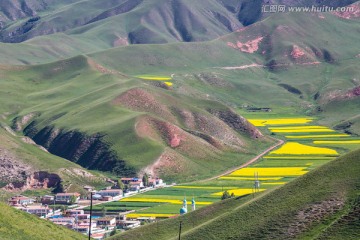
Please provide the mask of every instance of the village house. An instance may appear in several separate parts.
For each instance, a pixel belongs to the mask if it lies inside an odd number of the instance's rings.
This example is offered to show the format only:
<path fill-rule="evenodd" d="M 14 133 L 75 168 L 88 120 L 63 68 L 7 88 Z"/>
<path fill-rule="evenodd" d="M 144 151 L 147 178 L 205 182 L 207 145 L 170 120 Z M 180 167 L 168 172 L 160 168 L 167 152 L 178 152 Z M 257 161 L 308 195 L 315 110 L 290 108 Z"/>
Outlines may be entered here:
<path fill-rule="evenodd" d="M 129 183 L 130 187 L 130 191 L 137 191 L 141 189 L 142 188 L 144 188 L 143 182 L 141 181 L 137 181 L 135 182 L 131 182 Z"/>
<path fill-rule="evenodd" d="M 95 231 L 92 230 L 91 238 L 95 239 L 96 240 L 103 240 L 105 236 L 106 233 L 104 229 L 100 229 Z"/>
<path fill-rule="evenodd" d="M 131 183 L 129 182 L 135 182 L 140 180 L 137 178 L 121 178 L 122 183 L 127 184 Z"/>
<path fill-rule="evenodd" d="M 65 217 L 61 218 L 54 218 L 49 220 L 51 221 L 55 224 L 65 226 L 69 228 L 73 228 L 75 223 L 75 218 L 73 217 Z"/>
<path fill-rule="evenodd" d="M 25 205 L 29 205 L 34 203 L 35 201 L 34 199 L 30 198 L 20 195 L 19 196 L 15 196 L 8 200 L 9 205 L 14 206 Z"/>
<path fill-rule="evenodd" d="M 28 206 L 20 207 L 15 207 L 18 209 L 27 212 L 31 214 L 37 215 L 37 216 L 46 218 L 53 215 L 53 209 L 46 205 L 32 205 Z"/>
<path fill-rule="evenodd" d="M 55 197 L 51 195 L 46 195 L 41 198 L 41 203 L 44 204 L 53 204 L 55 199 Z"/>
<path fill-rule="evenodd" d="M 79 219 L 77 220 L 86 220 L 90 218 L 90 214 L 79 214 L 75 216 Z"/>
<path fill-rule="evenodd" d="M 77 227 L 87 227 L 88 229 L 89 225 L 89 219 L 88 219 L 81 221 L 76 224 Z M 96 228 L 97 226 L 97 225 L 96 221 L 92 220 L 91 224 L 91 228 L 92 230 Z"/>
<path fill-rule="evenodd" d="M 75 198 L 75 203 L 77 203 L 78 202 L 80 198 L 80 194 L 78 193 L 58 193 L 57 195 L 56 193 L 55 200 L 56 203 L 65 204 L 63 203 L 67 204 L 71 203 L 71 199 L 74 198 Z"/>
<path fill-rule="evenodd" d="M 113 197 L 111 196 L 104 196 L 104 198 L 103 196 L 101 200 L 104 201 L 112 201 L 113 199 Z"/>
<path fill-rule="evenodd" d="M 156 220 L 156 218 L 152 217 L 140 217 L 136 219 L 141 222 L 148 222 L 149 223 L 157 221 Z"/>
<path fill-rule="evenodd" d="M 138 220 L 127 220 L 126 215 L 121 215 L 117 221 L 116 220 L 116 225 L 118 228 L 126 230 L 134 228 L 141 226 L 141 222 Z"/>
<path fill-rule="evenodd" d="M 141 226 L 141 222 L 137 220 L 121 220 L 117 221 L 117 224 L 118 228 L 122 229 L 127 230 L 139 227 Z"/>
<path fill-rule="evenodd" d="M 156 187 L 164 186 L 165 185 L 162 179 L 158 178 L 149 178 L 149 186 Z"/>
<path fill-rule="evenodd" d="M 114 217 L 105 217 L 97 219 L 96 218 L 96 222 L 99 227 L 115 227 L 116 225 L 116 218 Z"/>
<path fill-rule="evenodd" d="M 89 232 L 89 226 L 76 226 L 72 228 L 74 230 L 80 233 L 84 234 L 88 234 Z"/>
<path fill-rule="evenodd" d="M 84 210 L 80 209 L 69 209 L 71 210 L 67 210 L 66 213 L 71 216 L 75 216 L 84 214 Z"/>
<path fill-rule="evenodd" d="M 121 196 L 122 194 L 122 190 L 118 189 L 111 189 L 107 190 L 101 190 L 96 193 L 97 194 L 103 196 L 101 197 L 105 197 L 109 196 L 114 198 L 115 197 Z"/>

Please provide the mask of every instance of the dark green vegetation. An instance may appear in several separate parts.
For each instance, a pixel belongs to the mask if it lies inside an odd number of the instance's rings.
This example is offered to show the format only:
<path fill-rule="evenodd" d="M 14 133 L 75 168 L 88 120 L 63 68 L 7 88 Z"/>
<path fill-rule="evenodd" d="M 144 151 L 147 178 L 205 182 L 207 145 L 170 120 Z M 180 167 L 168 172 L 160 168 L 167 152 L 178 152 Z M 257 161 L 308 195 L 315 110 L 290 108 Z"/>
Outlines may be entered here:
<path fill-rule="evenodd" d="M 23 211 L 17 210 L 2 203 L 0 203 L 0 239 L 5 240 L 31 240 L 66 239 L 70 240 L 79 239 L 86 239 L 86 236 L 76 232 L 63 227 L 58 226 L 54 224 L 47 220 L 40 219 L 36 216 L 31 215 Z"/>
<path fill-rule="evenodd" d="M 304 239 L 359 239 L 360 233 L 359 223 L 360 183 L 359 173 L 360 167 L 359 161 L 360 151 L 355 151 L 329 163 L 299 178 L 284 186 L 260 195 L 249 201 L 252 197 L 230 199 L 190 213 L 181 218 L 163 221 L 133 231 L 129 231 L 112 239 L 173 239 L 177 238 L 179 221 L 183 222 L 183 234 L 182 239 Z"/>

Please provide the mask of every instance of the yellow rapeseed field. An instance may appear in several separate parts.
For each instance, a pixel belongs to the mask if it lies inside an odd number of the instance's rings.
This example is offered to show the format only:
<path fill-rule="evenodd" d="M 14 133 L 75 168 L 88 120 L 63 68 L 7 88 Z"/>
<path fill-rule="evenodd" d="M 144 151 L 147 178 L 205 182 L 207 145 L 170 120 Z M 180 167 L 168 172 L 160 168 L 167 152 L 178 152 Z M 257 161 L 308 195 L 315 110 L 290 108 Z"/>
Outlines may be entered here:
<path fill-rule="evenodd" d="M 264 159 L 279 159 L 296 160 L 327 160 L 332 160 L 335 158 L 333 157 L 328 157 L 324 156 L 318 157 L 310 156 L 312 157 L 304 156 L 288 156 L 284 157 L 280 156 L 265 156 Z"/>
<path fill-rule="evenodd" d="M 229 194 L 235 193 L 233 194 L 236 196 L 242 196 L 247 195 L 253 193 L 253 189 L 230 189 L 232 190 L 228 190 Z M 218 192 L 211 195 L 215 196 L 222 196 L 223 194 L 223 192 Z M 259 191 L 264 191 L 267 189 L 259 189 Z"/>
<path fill-rule="evenodd" d="M 178 215 L 176 214 L 164 214 L 148 213 L 129 213 L 131 214 L 126 214 L 127 218 L 132 218 L 136 219 L 141 217 L 145 217 L 162 218 L 167 218 Z"/>
<path fill-rule="evenodd" d="M 120 202 L 146 202 L 163 203 L 179 204 L 183 204 L 183 201 L 179 199 L 180 200 L 172 199 L 168 199 L 150 198 L 123 198 L 125 199 L 121 199 Z M 208 205 L 213 203 L 211 202 L 198 202 L 195 204 L 202 205 Z M 191 204 L 191 202 L 188 202 L 188 204 Z"/>
<path fill-rule="evenodd" d="M 281 154 L 288 155 L 286 154 L 293 155 L 338 155 L 337 151 L 332 149 L 326 148 L 315 147 L 302 144 L 295 142 L 288 142 L 285 144 L 280 148 L 271 152 L 270 154 Z"/>
<path fill-rule="evenodd" d="M 337 137 L 335 138 L 340 137 L 350 137 L 350 135 L 346 134 L 326 134 L 328 135 L 324 134 L 323 135 L 319 134 L 321 135 L 311 135 L 295 136 L 286 136 L 286 138 L 291 139 L 305 139 L 322 138 L 328 138 Z"/>
<path fill-rule="evenodd" d="M 163 82 L 168 86 L 173 86 L 173 83 L 171 82 Z"/>
<path fill-rule="evenodd" d="M 161 76 L 136 76 L 136 77 L 146 80 L 162 81 L 167 81 L 172 79 L 171 77 Z"/>
<path fill-rule="evenodd" d="M 311 118 L 280 118 L 278 119 L 248 119 L 249 122 L 256 126 L 278 125 L 285 125 L 300 124 L 304 124 L 312 122 L 314 120 Z"/>
<path fill-rule="evenodd" d="M 250 168 L 245 168 L 238 170 L 237 170 L 230 174 L 230 176 L 253 176 L 256 171 L 260 177 L 269 176 L 300 176 L 306 173 L 307 173 L 306 168 L 307 167 L 288 167 L 260 168 L 252 168 L 248 167 Z"/>
<path fill-rule="evenodd" d="M 308 128 L 310 129 L 272 129 L 271 132 L 278 133 L 315 133 L 319 132 L 320 133 L 331 132 L 335 132 L 334 130 L 327 128 L 312 128 L 314 129 Z"/>
<path fill-rule="evenodd" d="M 224 176 L 219 178 L 221 180 L 236 180 L 253 181 L 254 179 L 254 177 L 240 177 L 228 176 Z M 271 180 L 275 180 L 273 181 L 280 180 L 282 179 L 282 177 L 270 177 L 264 178 L 260 177 L 260 178 L 257 179 L 259 180 L 264 181 Z"/>
<path fill-rule="evenodd" d="M 330 141 L 322 140 L 324 141 L 313 141 L 314 144 L 360 144 L 360 140 L 345 140 L 347 141 L 343 140 L 345 141 L 338 140 L 332 141 L 328 140 Z"/>
<path fill-rule="evenodd" d="M 227 189 L 231 189 L 235 187 L 224 187 L 208 186 L 174 186 L 173 188 L 189 189 L 199 189 L 212 190 Z"/>
<path fill-rule="evenodd" d="M 287 127 L 289 126 L 285 127 L 271 127 L 268 129 L 273 130 L 281 130 L 298 129 L 329 129 L 328 127 L 322 126 L 318 126 L 311 125 L 307 126 L 293 126 Z"/>

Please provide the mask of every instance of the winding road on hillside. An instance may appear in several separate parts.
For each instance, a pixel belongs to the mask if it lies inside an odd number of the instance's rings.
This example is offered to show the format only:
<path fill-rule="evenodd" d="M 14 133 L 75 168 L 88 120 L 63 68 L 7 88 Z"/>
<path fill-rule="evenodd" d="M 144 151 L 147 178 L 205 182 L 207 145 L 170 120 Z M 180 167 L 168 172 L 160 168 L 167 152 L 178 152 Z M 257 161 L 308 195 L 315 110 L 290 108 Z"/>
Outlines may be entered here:
<path fill-rule="evenodd" d="M 277 138 L 269 137 L 277 141 L 277 144 L 274 145 L 268 148 L 258 155 L 242 165 L 229 170 L 216 176 L 203 180 L 201 180 L 201 182 L 206 181 L 213 180 L 218 178 L 229 174 L 233 172 L 234 171 L 244 168 L 255 162 L 260 158 L 265 155 L 269 152 L 285 143 L 284 142 L 284 141 L 280 139 L 275 139 Z"/>

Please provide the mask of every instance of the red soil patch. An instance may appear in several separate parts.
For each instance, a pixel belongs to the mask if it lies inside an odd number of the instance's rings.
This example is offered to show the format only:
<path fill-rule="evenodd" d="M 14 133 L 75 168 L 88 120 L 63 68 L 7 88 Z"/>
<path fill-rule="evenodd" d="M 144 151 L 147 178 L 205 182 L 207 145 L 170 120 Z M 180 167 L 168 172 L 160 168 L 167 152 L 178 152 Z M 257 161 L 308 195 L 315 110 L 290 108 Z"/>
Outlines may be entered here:
<path fill-rule="evenodd" d="M 253 53 L 257 51 L 258 51 L 260 42 L 263 40 L 263 37 L 259 37 L 257 38 L 252 40 L 246 41 L 248 42 L 243 43 L 239 41 L 236 42 L 236 44 L 231 42 L 228 42 L 227 45 L 235 49 L 237 49 L 243 52 L 249 53 Z"/>
<path fill-rule="evenodd" d="M 324 103 L 338 100 L 345 100 L 352 99 L 356 98 L 360 96 L 360 86 L 358 86 L 354 88 L 345 92 L 340 90 L 336 90 L 328 93 L 326 95 L 322 100 L 321 102 Z"/>
<path fill-rule="evenodd" d="M 187 162 L 183 156 L 174 151 L 170 149 L 166 149 L 159 158 L 154 164 L 146 168 L 145 170 L 153 176 L 160 176 L 164 174 L 168 175 L 170 173 L 172 174 L 183 173 L 187 171 Z"/>
<path fill-rule="evenodd" d="M 228 125 L 219 119 L 213 116 L 209 116 L 196 113 L 198 114 L 194 114 L 195 119 L 196 123 L 197 129 L 198 130 L 207 134 L 214 137 L 224 143 L 235 148 L 236 149 L 240 150 L 242 146 L 246 145 L 245 144 L 233 131 Z"/>
<path fill-rule="evenodd" d="M 162 140 L 155 128 L 152 126 L 151 122 L 151 118 L 147 116 L 143 116 L 137 119 L 139 120 L 136 123 L 135 128 L 137 135 L 141 137 L 146 138 L 146 137 L 156 141 L 161 142 Z"/>
<path fill-rule="evenodd" d="M 352 98 L 360 96 L 360 86 L 359 86 L 357 87 L 356 87 L 353 89 L 347 92 L 346 97 L 347 98 Z"/>
<path fill-rule="evenodd" d="M 194 117 L 193 113 L 185 109 L 176 109 L 180 115 L 184 122 L 186 126 L 187 127 L 191 129 L 195 129 L 196 127 L 195 117 Z"/>
<path fill-rule="evenodd" d="M 179 147 L 184 140 L 184 144 L 185 143 L 187 139 L 186 132 L 185 132 L 180 128 L 170 123 L 161 121 L 156 119 L 152 119 L 152 122 L 156 128 L 160 133 L 164 140 L 166 141 L 167 145 L 173 148 Z"/>
<path fill-rule="evenodd" d="M 87 59 L 88 63 L 90 66 L 91 67 L 95 70 L 104 74 L 120 74 L 120 73 L 114 70 L 108 69 L 105 67 L 99 64 L 92 59 Z"/>
<path fill-rule="evenodd" d="M 171 136 L 170 141 L 170 146 L 173 148 L 178 147 L 180 145 L 181 139 L 177 134 L 173 134 L 175 135 Z"/>
<path fill-rule="evenodd" d="M 129 44 L 128 38 L 124 38 L 120 37 L 119 38 L 113 41 L 113 47 L 124 46 L 130 45 Z"/>
<path fill-rule="evenodd" d="M 339 12 L 333 12 L 331 13 L 341 18 L 348 19 L 353 19 L 360 18 L 360 3 L 358 2 L 348 6 L 353 8 L 353 11 Z"/>
<path fill-rule="evenodd" d="M 301 48 L 296 45 L 295 46 L 294 44 L 293 49 L 291 53 L 291 56 L 295 59 L 301 58 L 301 57 L 305 55 L 305 53 Z"/>
<path fill-rule="evenodd" d="M 147 112 L 152 113 L 173 122 L 177 122 L 176 119 L 169 110 L 168 107 L 156 99 L 155 93 L 152 93 L 144 89 L 139 88 L 135 88 L 129 90 L 122 94 L 111 102 L 115 105 L 120 105 L 124 106 L 133 110 Z"/>
<path fill-rule="evenodd" d="M 243 27 L 241 28 L 236 30 L 235 32 L 241 32 L 245 31 L 248 27 Z"/>

